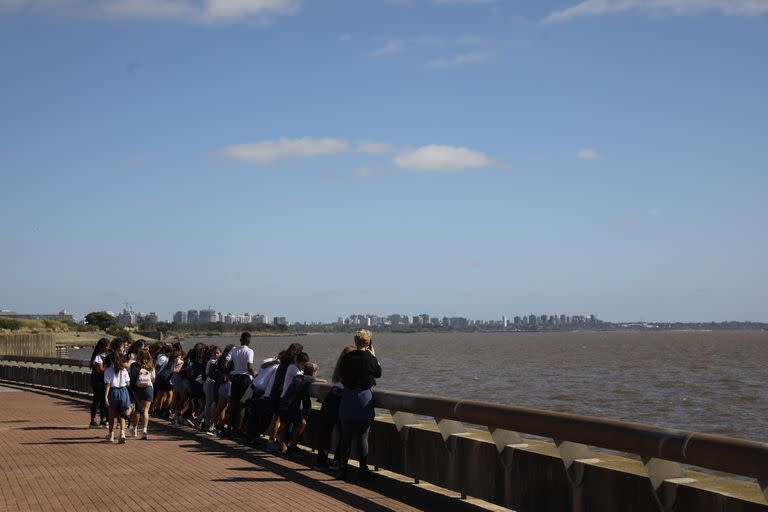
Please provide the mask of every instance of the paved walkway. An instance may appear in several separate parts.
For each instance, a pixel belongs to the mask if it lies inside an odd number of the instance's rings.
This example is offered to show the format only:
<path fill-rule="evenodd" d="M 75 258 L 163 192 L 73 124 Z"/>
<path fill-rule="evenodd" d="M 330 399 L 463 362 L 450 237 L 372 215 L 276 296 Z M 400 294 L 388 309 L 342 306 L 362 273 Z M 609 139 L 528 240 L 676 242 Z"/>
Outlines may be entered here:
<path fill-rule="evenodd" d="M 420 486 L 383 476 L 363 486 L 331 480 L 333 476 L 310 469 L 312 458 L 299 462 L 283 459 L 230 441 L 214 439 L 185 428 L 167 426 L 162 422 L 150 422 L 150 441 L 129 438 L 126 445 L 107 445 L 104 440 L 105 430 L 87 429 L 88 413 L 84 399 L 0 386 L 0 511 L 55 510 L 209 511 L 266 510 L 320 512 L 334 510 L 429 510 L 478 512 L 482 509 L 472 503 L 430 491 Z"/>

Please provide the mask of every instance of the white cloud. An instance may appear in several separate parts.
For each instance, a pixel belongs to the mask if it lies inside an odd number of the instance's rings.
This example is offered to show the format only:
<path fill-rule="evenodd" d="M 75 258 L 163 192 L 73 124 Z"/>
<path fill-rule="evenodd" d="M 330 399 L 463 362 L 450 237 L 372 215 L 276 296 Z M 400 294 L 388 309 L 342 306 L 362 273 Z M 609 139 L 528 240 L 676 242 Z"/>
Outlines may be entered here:
<path fill-rule="evenodd" d="M 710 10 L 717 11 L 731 15 L 738 15 L 755 16 L 768 13 L 768 0 L 586 0 L 562 10 L 556 11 L 544 18 L 543 23 L 552 23 L 569 21 L 575 18 L 582 17 L 603 15 L 634 10 L 646 10 L 667 11 L 675 13 L 689 13 Z"/>
<path fill-rule="evenodd" d="M 386 57 L 394 55 L 403 52 L 405 49 L 406 45 L 404 41 L 400 39 L 393 39 L 388 41 L 385 45 L 375 50 L 372 55 L 374 57 Z"/>
<path fill-rule="evenodd" d="M 467 53 L 458 54 L 452 57 L 446 58 L 441 58 L 430 61 L 427 65 L 433 68 L 445 68 L 486 63 L 493 60 L 493 55 L 487 52 L 473 52 Z"/>
<path fill-rule="evenodd" d="M 392 144 L 386 143 L 370 140 L 364 140 L 359 142 L 357 148 L 359 152 L 368 153 L 368 154 L 377 155 L 393 153 L 397 151 L 396 147 Z"/>
<path fill-rule="evenodd" d="M 457 171 L 487 167 L 491 165 L 492 161 L 485 153 L 462 147 L 435 145 L 428 145 L 409 150 L 399 155 L 394 159 L 394 163 L 400 168 L 427 171 Z"/>
<path fill-rule="evenodd" d="M 264 18 L 270 16 L 294 14 L 301 8 L 301 0 L 118 0 L 0 0 L 0 12 L 21 10 L 51 15 L 81 17 L 90 19 L 159 20 L 173 20 L 196 23 L 222 23 Z"/>
<path fill-rule="evenodd" d="M 282 158 L 297 157 L 311 157 L 332 155 L 351 151 L 351 146 L 347 141 L 333 138 L 306 138 L 271 140 L 227 146 L 216 151 L 219 155 L 235 160 L 260 165 L 270 164 Z"/>
<path fill-rule="evenodd" d="M 299 9 L 300 5 L 298 0 L 207 0 L 207 6 L 204 16 L 207 19 L 214 21 L 231 21 L 251 16 L 272 15 L 285 15 L 294 13 Z"/>
<path fill-rule="evenodd" d="M 603 157 L 600 153 L 592 149 L 581 149 L 577 154 L 577 158 L 581 159 L 594 160 L 599 160 Z"/>

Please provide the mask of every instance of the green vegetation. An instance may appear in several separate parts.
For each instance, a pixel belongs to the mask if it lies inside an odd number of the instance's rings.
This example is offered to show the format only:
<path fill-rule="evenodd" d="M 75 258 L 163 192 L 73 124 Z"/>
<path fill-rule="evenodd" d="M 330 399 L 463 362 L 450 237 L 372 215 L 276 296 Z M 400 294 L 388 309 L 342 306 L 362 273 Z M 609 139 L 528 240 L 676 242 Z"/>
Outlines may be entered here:
<path fill-rule="evenodd" d="M 100 330 L 109 332 L 109 329 L 118 325 L 117 319 L 105 311 L 101 311 L 97 312 L 92 312 L 87 314 L 85 318 L 85 324 L 96 326 Z"/>
<path fill-rule="evenodd" d="M 21 329 L 23 325 L 21 321 L 16 319 L 4 317 L 0 317 L 0 329 L 8 329 L 13 331 Z"/>

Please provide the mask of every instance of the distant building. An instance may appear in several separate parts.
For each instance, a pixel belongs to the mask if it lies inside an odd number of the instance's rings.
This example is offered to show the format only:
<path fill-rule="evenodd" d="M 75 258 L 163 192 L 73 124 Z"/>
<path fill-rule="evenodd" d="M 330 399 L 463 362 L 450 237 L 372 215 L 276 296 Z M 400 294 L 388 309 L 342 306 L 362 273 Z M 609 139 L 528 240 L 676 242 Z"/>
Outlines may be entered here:
<path fill-rule="evenodd" d="M 507 328 L 508 326 L 508 320 L 506 316 L 507 315 L 502 315 L 502 319 L 501 323 L 503 328 Z"/>
<path fill-rule="evenodd" d="M 192 309 L 187 311 L 187 322 L 190 323 L 197 323 L 200 321 L 199 317 L 199 313 L 197 309 Z"/>
<path fill-rule="evenodd" d="M 282 316 L 278 316 L 274 317 L 273 322 L 274 326 L 279 327 L 284 327 L 288 325 L 288 323 L 286 317 Z"/>
<path fill-rule="evenodd" d="M 74 323 L 75 319 L 73 315 L 71 315 L 67 309 L 64 309 L 55 314 L 21 314 L 8 310 L 0 310 L 0 316 L 19 319 L 36 320 L 54 320 Z"/>
<path fill-rule="evenodd" d="M 135 325 L 137 322 L 137 317 L 131 308 L 124 308 L 122 312 L 116 316 L 117 321 L 120 326 Z"/>
<path fill-rule="evenodd" d="M 254 318 L 253 322 L 256 324 L 268 324 L 269 322 L 268 316 L 264 314 L 258 314 L 253 317 Z"/>
<path fill-rule="evenodd" d="M 212 309 L 204 309 L 199 312 L 199 323 L 214 323 L 218 322 L 218 316 L 216 311 Z"/>
<path fill-rule="evenodd" d="M 173 322 L 177 324 L 186 324 L 187 322 L 187 313 L 184 311 L 178 311 L 174 314 L 173 318 Z"/>

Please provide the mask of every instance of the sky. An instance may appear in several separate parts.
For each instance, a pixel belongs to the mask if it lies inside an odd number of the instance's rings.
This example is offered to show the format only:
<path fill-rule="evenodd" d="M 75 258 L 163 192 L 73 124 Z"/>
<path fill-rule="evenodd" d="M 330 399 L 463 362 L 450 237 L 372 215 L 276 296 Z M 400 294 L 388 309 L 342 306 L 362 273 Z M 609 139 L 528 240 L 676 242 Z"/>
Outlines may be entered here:
<path fill-rule="evenodd" d="M 768 0 L 66 0 L 0 0 L 0 308 L 24 313 L 119 311 L 123 303 L 170 318 L 174 311 L 211 306 L 222 312 L 285 315 L 289 321 L 329 321 L 354 313 L 400 313 L 492 319 L 519 314 L 593 314 L 610 321 L 768 321 Z"/>

